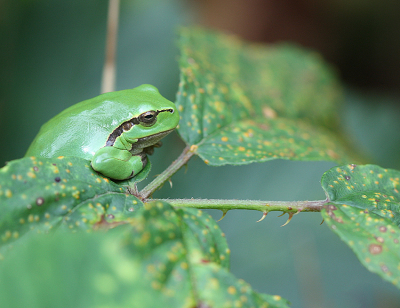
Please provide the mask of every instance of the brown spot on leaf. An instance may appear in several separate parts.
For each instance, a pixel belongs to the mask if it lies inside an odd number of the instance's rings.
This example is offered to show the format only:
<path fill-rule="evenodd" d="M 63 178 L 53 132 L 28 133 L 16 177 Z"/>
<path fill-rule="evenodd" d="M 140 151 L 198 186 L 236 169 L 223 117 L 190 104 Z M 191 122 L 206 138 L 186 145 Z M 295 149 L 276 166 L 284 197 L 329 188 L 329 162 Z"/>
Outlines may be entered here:
<path fill-rule="evenodd" d="M 369 247 L 369 252 L 374 255 L 379 254 L 382 252 L 382 246 L 378 244 L 370 244 Z"/>
<path fill-rule="evenodd" d="M 45 201 L 43 197 L 38 197 L 36 200 L 36 204 L 39 206 L 43 205 Z"/>
<path fill-rule="evenodd" d="M 264 108 L 263 106 L 262 112 L 264 116 L 265 117 L 269 119 L 274 119 L 278 116 L 277 115 L 276 111 L 271 108 L 267 106 L 265 106 Z"/>
<path fill-rule="evenodd" d="M 327 213 L 331 218 L 340 223 L 344 223 L 343 222 L 342 218 L 338 218 L 334 213 L 335 210 L 337 210 L 337 207 L 335 205 L 331 204 L 330 204 L 326 206 L 325 207 L 327 211 Z"/>
<path fill-rule="evenodd" d="M 270 126 L 266 124 L 258 124 L 257 126 L 261 129 L 265 131 L 266 131 L 270 130 Z"/>
<path fill-rule="evenodd" d="M 381 269 L 382 269 L 384 273 L 385 271 L 385 273 L 389 271 L 388 267 L 387 266 L 383 264 L 382 266 L 381 264 Z"/>
<path fill-rule="evenodd" d="M 381 226 L 380 228 L 379 226 L 379 231 L 382 232 L 386 232 L 387 230 L 386 226 Z"/>
<path fill-rule="evenodd" d="M 334 205 L 329 205 L 328 208 L 329 211 L 332 211 L 337 210 L 337 207 Z"/>
<path fill-rule="evenodd" d="M 124 221 L 112 222 L 111 223 L 106 221 L 104 217 L 104 215 L 102 215 L 100 221 L 94 224 L 93 228 L 94 230 L 103 229 L 108 230 L 106 229 L 111 229 L 117 226 L 122 225 L 128 223 Z"/>
<path fill-rule="evenodd" d="M 328 156 L 332 157 L 330 158 L 338 159 L 339 157 L 339 155 L 335 152 L 333 150 L 329 149 L 327 152 Z"/>
<path fill-rule="evenodd" d="M 343 219 L 340 217 L 335 217 L 337 216 L 333 217 L 334 220 L 339 223 L 343 223 Z"/>

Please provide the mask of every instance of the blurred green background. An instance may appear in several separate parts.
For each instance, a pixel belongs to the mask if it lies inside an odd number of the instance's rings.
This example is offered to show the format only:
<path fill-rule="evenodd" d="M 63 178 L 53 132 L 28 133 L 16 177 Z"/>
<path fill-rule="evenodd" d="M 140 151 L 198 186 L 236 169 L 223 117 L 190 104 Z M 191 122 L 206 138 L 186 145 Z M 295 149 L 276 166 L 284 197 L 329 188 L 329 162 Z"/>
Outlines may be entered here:
<path fill-rule="evenodd" d="M 346 102 L 342 109 L 342 123 L 353 142 L 371 161 L 384 167 L 400 169 L 400 38 L 399 3 L 392 1 L 356 1 L 330 0 L 319 3 L 311 0 L 296 1 L 218 0 L 179 1 L 175 0 L 122 0 L 121 9 L 117 62 L 117 90 L 135 87 L 143 83 L 154 84 L 166 98 L 174 100 L 179 80 L 176 41 L 176 26 L 196 23 L 236 33 L 249 40 L 270 43 L 289 40 L 318 51 L 335 67 L 346 85 Z M 2 0 L 0 4 L 1 41 L 0 58 L 2 70 L 0 88 L 0 163 L 22 157 L 42 124 L 60 111 L 75 103 L 99 95 L 104 52 L 107 9 L 107 0 L 66 1 L 54 0 Z M 233 273 L 251 284 L 257 291 L 280 295 L 290 300 L 295 307 L 400 307 L 400 293 L 395 287 L 365 269 L 346 245 L 321 222 L 320 214 L 302 214 L 295 216 L 289 225 L 280 228 L 286 217 L 276 218 L 280 213 L 270 213 L 263 222 L 255 223 L 261 216 L 258 212 L 232 211 L 219 223 L 226 236 L 232 252 L 231 261 Z M 172 178 L 173 188 L 166 185 L 153 197 L 164 198 L 224 198 L 278 200 L 304 200 L 323 199 L 324 195 L 319 183 L 321 174 L 335 164 L 326 162 L 300 162 L 278 161 L 238 167 L 208 167 L 199 158 L 192 158 L 186 170 L 181 170 Z M 164 146 L 154 154 L 152 176 L 161 172 L 180 152 L 184 145 L 175 132 L 164 140 Z M 220 217 L 219 211 L 209 211 L 216 218 Z"/>

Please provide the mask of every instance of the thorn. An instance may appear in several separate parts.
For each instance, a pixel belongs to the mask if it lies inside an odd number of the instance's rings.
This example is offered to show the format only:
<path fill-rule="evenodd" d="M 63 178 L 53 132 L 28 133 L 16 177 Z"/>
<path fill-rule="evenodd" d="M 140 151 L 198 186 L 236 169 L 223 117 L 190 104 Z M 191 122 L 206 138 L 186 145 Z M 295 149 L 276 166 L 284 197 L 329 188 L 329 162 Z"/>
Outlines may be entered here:
<path fill-rule="evenodd" d="M 169 180 L 168 178 L 169 185 L 170 183 L 170 187 L 171 189 L 173 185 L 172 182 L 171 177 Z"/>
<path fill-rule="evenodd" d="M 262 218 L 255 222 L 262 222 L 260 221 L 265 220 L 263 219 L 267 216 L 268 212 L 263 212 L 263 216 L 261 217 Z"/>
<path fill-rule="evenodd" d="M 280 215 L 276 217 L 281 217 L 282 216 L 286 213 L 284 212 Z"/>
<path fill-rule="evenodd" d="M 324 222 L 324 218 L 320 224 L 321 226 Z"/>
<path fill-rule="evenodd" d="M 292 212 L 290 212 L 288 213 L 289 217 L 288 219 L 281 227 L 285 226 L 290 222 L 292 218 L 295 214 Z M 283 214 L 279 216 L 277 217 L 279 217 L 283 215 Z M 298 211 L 296 214 L 299 213 Z"/>
<path fill-rule="evenodd" d="M 222 217 L 216 222 L 218 222 L 222 220 L 225 216 L 228 211 L 223 211 Z"/>

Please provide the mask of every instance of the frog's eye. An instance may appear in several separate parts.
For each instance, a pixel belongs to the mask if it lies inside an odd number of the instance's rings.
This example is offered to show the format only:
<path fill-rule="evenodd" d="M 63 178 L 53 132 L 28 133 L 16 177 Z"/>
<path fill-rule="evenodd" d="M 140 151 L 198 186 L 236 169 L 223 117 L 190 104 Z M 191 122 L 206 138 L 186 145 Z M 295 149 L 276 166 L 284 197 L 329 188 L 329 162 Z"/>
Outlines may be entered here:
<path fill-rule="evenodd" d="M 144 126 L 151 126 L 155 124 L 157 120 L 157 114 L 159 114 L 155 111 L 149 111 L 142 113 L 138 118 L 140 123 Z"/>
<path fill-rule="evenodd" d="M 122 124 L 122 127 L 123 131 L 129 131 L 133 125 L 132 122 L 126 122 Z"/>

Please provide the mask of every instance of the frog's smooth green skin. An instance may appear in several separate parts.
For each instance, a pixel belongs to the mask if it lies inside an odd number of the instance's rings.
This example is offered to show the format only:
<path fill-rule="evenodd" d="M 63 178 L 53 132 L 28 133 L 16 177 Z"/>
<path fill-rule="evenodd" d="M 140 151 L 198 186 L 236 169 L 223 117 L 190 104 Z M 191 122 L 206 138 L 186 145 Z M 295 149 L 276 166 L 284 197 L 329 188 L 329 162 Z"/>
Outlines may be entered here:
<path fill-rule="evenodd" d="M 116 180 L 122 180 L 132 177 L 142 170 L 147 162 L 146 152 L 151 152 L 151 148 L 178 125 L 179 115 L 175 105 L 170 101 L 161 96 L 156 88 L 150 85 L 142 85 L 132 89 L 106 93 L 91 99 L 76 104 L 66 109 L 43 125 L 38 134 L 30 146 L 25 156 L 47 157 L 74 156 L 90 160 L 94 169 L 106 176 Z"/>

